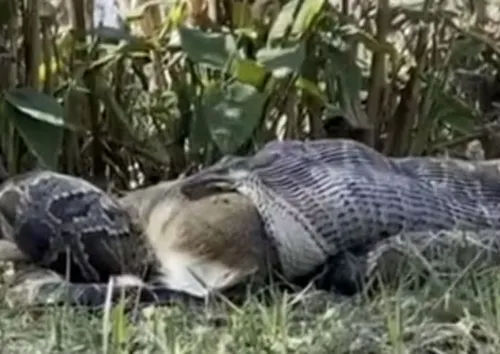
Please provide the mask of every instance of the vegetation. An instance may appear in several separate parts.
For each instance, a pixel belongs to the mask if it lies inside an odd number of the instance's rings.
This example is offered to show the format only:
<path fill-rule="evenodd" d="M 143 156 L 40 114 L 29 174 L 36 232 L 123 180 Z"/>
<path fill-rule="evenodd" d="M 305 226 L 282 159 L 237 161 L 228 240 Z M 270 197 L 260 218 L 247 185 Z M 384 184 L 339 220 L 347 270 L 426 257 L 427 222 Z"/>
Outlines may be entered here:
<path fill-rule="evenodd" d="M 423 1 L 416 2 L 342 1 L 336 6 L 325 0 L 290 0 L 220 1 L 210 0 L 140 1 L 131 9 L 124 0 L 120 3 L 127 14 L 121 29 L 96 26 L 91 21 L 95 5 L 91 0 L 1 0 L 1 58 L 0 174 L 10 175 L 39 166 L 85 177 L 116 192 L 191 172 L 227 154 L 251 154 L 272 138 L 309 139 L 346 136 L 361 140 L 392 156 L 438 154 L 477 158 L 471 143 L 479 143 L 480 157 L 497 158 L 500 154 L 496 133 L 500 87 L 499 6 L 492 1 Z M 205 314 L 187 314 L 177 309 L 156 311 L 138 324 L 129 323 L 120 310 L 106 311 L 104 317 L 90 318 L 71 309 L 48 310 L 35 316 L 24 309 L 0 309 L 1 346 L 7 352 L 163 352 L 248 352 L 379 353 L 500 352 L 499 281 L 491 274 L 481 291 L 466 282 L 451 282 L 446 291 L 406 290 L 367 301 L 300 301 L 279 295 L 271 306 L 251 301 L 242 309 L 230 309 L 222 324 Z"/>

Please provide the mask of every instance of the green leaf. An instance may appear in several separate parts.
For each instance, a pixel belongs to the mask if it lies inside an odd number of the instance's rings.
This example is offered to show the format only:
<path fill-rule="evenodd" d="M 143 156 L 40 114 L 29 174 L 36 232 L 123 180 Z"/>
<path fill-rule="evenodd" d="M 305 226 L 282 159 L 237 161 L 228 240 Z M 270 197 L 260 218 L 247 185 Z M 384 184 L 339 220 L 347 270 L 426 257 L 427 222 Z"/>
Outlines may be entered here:
<path fill-rule="evenodd" d="M 310 29 L 313 21 L 320 12 L 327 0 L 292 0 L 285 4 L 276 18 L 269 32 L 268 39 L 268 43 L 272 43 L 276 40 L 280 40 L 286 36 L 289 26 L 291 25 L 290 37 L 299 38 Z"/>
<path fill-rule="evenodd" d="M 18 88 L 6 92 L 5 97 L 6 101 L 5 110 L 6 116 L 16 129 L 30 150 L 39 160 L 46 167 L 55 170 L 57 169 L 57 155 L 62 143 L 62 139 L 63 129 L 65 125 L 63 117 L 64 113 L 63 109 L 54 98 L 39 92 L 31 88 Z"/>
<path fill-rule="evenodd" d="M 227 85 L 215 84 L 206 89 L 203 99 L 203 112 L 212 138 L 223 154 L 232 154 L 243 144 L 250 138 L 254 130 L 259 123 L 267 97 L 264 93 L 258 92 L 253 86 L 239 82 L 235 82 Z"/>
<path fill-rule="evenodd" d="M 99 37 L 102 42 L 107 43 L 115 43 L 121 41 L 131 42 L 135 42 L 140 41 L 140 38 L 131 35 L 128 31 L 123 28 L 118 28 L 106 26 L 97 26 L 87 32 L 92 35 Z"/>
<path fill-rule="evenodd" d="M 306 57 L 306 47 L 304 42 L 301 42 L 293 46 L 285 48 L 263 48 L 257 52 L 257 60 L 265 66 L 268 70 L 272 71 L 273 75 L 278 78 L 282 78 L 294 72 L 298 72 L 300 69 Z"/>
<path fill-rule="evenodd" d="M 329 60 L 325 70 L 326 76 L 330 82 L 330 87 L 329 91 L 331 103 L 339 102 L 340 107 L 345 111 L 345 117 L 350 124 L 356 128 L 366 128 L 370 126 L 366 114 L 361 105 L 360 95 L 362 87 L 362 80 L 360 68 L 356 64 L 354 55 L 348 50 L 344 51 L 329 45 L 328 52 L 328 56 Z M 332 92 L 332 87 L 336 86 L 332 82 L 336 83 L 337 88 L 336 92 Z"/>
<path fill-rule="evenodd" d="M 140 5 L 136 5 L 125 13 L 120 15 L 125 15 L 126 20 L 129 21 L 139 20 L 142 19 L 145 14 L 145 11 L 152 7 L 164 5 L 164 1 L 160 0 L 149 0 L 147 1 L 142 1 Z"/>
<path fill-rule="evenodd" d="M 205 64 L 213 67 L 217 69 L 224 69 L 230 62 L 232 58 L 241 58 L 240 54 L 238 53 L 235 38 L 229 34 L 221 33 L 210 33 L 195 29 L 179 26 L 179 34 L 182 48 L 187 54 L 190 59 L 197 63 Z"/>
<path fill-rule="evenodd" d="M 463 134 L 469 134 L 475 130 L 479 118 L 478 113 L 475 108 L 464 101 L 458 96 L 450 92 L 448 88 L 449 86 L 446 75 L 442 74 L 429 73 L 423 75 L 423 80 L 425 84 L 421 94 L 423 102 L 422 106 L 422 110 L 420 119 L 425 119 L 431 124 L 439 123 L 447 125 L 450 128 Z"/>
<path fill-rule="evenodd" d="M 11 105 L 19 110 L 23 113 L 33 118 L 55 126 L 64 127 L 64 108 L 52 97 L 42 93 L 32 88 L 26 87 L 22 88 L 18 88 L 5 92 L 5 98 Z"/>
<path fill-rule="evenodd" d="M 348 50 L 342 50 L 334 47 L 330 47 L 328 54 L 329 61 L 334 74 L 341 81 L 348 93 L 358 95 L 362 87 L 362 78 L 360 69 L 355 61 L 356 57 Z"/>
<path fill-rule="evenodd" d="M 446 92 L 442 91 L 434 96 L 435 101 L 433 103 L 428 116 L 431 117 L 437 121 L 447 124 L 454 130 L 464 134 L 468 134 L 474 131 L 475 125 L 478 120 L 478 117 L 474 109 L 458 98 Z"/>
<path fill-rule="evenodd" d="M 232 7 L 231 19 L 234 27 L 237 28 L 247 27 L 251 27 L 252 21 L 251 5 L 245 2 L 233 2 Z"/>
<path fill-rule="evenodd" d="M 11 5 L 16 3 L 10 0 L 0 0 L 0 5 L 2 9 L 0 13 L 0 25 L 7 25 L 10 20 L 15 16 L 17 15 L 15 6 Z"/>
<path fill-rule="evenodd" d="M 259 64 L 259 63 L 249 59 L 239 59 L 233 62 L 232 73 L 240 82 L 245 83 L 252 85 L 258 89 L 263 83 L 266 77 L 267 73 L 266 69 Z"/>
<path fill-rule="evenodd" d="M 387 43 L 380 42 L 371 34 L 361 28 L 359 28 L 352 24 L 342 26 L 343 34 L 343 39 L 348 42 L 351 43 L 361 42 L 364 46 L 372 52 L 379 52 L 388 54 L 391 58 L 393 62 L 397 61 L 399 54 L 395 47 L 391 43 L 385 42 Z"/>
<path fill-rule="evenodd" d="M 321 11 L 323 7 L 327 2 L 326 0 L 308 0 L 304 1 L 294 23 L 292 30 L 292 34 L 302 34 L 309 30 L 313 24 L 314 21 Z"/>
<path fill-rule="evenodd" d="M 322 104 L 327 104 L 328 100 L 326 96 L 321 90 L 316 83 L 315 83 L 310 80 L 301 77 L 296 80 L 295 85 L 298 88 L 303 90 L 309 94 L 317 98 Z"/>
<path fill-rule="evenodd" d="M 336 105 L 328 104 L 325 107 L 325 113 L 326 117 L 344 117 L 345 115 L 345 111 L 340 107 Z"/>
<path fill-rule="evenodd" d="M 450 58 L 451 64 L 459 65 L 463 65 L 469 60 L 477 58 L 476 60 L 480 61 L 480 55 L 482 51 L 486 49 L 486 45 L 474 39 L 465 37 L 465 38 L 456 40 L 451 43 Z"/>
<path fill-rule="evenodd" d="M 203 114 L 203 108 L 202 104 L 197 101 L 194 101 L 193 104 L 194 105 L 193 114 L 191 118 L 189 131 L 190 153 L 194 155 L 202 153 L 209 145 L 212 141 L 210 132 Z"/>

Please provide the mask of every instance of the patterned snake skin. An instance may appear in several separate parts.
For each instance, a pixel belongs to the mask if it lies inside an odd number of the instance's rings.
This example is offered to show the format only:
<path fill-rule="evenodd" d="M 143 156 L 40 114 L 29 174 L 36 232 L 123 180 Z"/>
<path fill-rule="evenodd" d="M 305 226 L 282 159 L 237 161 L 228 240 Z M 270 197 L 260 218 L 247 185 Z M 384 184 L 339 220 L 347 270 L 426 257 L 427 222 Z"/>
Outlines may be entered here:
<path fill-rule="evenodd" d="M 136 263 L 127 261 L 136 258 L 136 248 L 124 247 L 124 245 L 136 240 L 134 226 L 125 211 L 110 197 L 104 192 L 82 179 L 46 171 L 47 172 L 31 172 L 14 177 L 3 184 L 0 189 L 0 212 L 11 229 L 11 234 L 3 237 L 11 240 L 36 263 L 65 275 L 69 267 L 69 280 L 76 282 L 87 281 L 107 281 L 110 274 L 139 273 L 141 269 L 128 269 L 129 264 Z"/>
<path fill-rule="evenodd" d="M 350 140 L 276 141 L 269 143 L 255 155 L 248 158 L 238 157 L 226 157 L 214 165 L 189 178 L 184 184 L 183 193 L 193 197 L 206 188 L 234 189 L 252 199 L 262 217 L 267 233 L 275 243 L 285 276 L 291 279 L 306 276 L 333 259 L 342 259 L 345 253 L 368 255 L 368 271 L 377 266 L 377 256 L 394 246 L 414 244 L 424 249 L 427 241 L 438 240 L 444 245 L 452 246 L 456 244 L 454 236 L 431 237 L 432 232 L 496 230 L 500 229 L 500 175 L 494 162 L 467 162 L 460 160 L 416 157 L 388 158 L 360 143 Z M 490 244 L 497 239 L 490 233 L 467 238 L 474 244 Z M 341 261 L 336 271 L 345 272 L 339 266 L 346 266 Z"/>
<path fill-rule="evenodd" d="M 320 140 L 311 142 L 286 141 L 269 143 L 255 155 L 249 158 L 229 157 L 185 180 L 180 188 L 189 197 L 217 188 L 234 189 L 250 198 L 255 204 L 264 222 L 266 231 L 279 252 L 282 270 L 289 279 L 303 277 L 307 279 L 319 269 L 327 264 L 328 272 L 324 278 L 325 286 L 338 288 L 379 271 L 390 281 L 395 279 L 396 265 L 416 260 L 427 270 L 437 259 L 441 268 L 448 268 L 454 261 L 463 269 L 473 260 L 480 260 L 483 266 L 500 265 L 500 212 L 496 209 L 500 196 L 500 161 L 468 162 L 458 160 L 431 158 L 387 158 L 360 143 L 348 140 Z M 28 297 L 24 302 L 66 302 L 102 307 L 107 295 L 107 283 L 95 276 L 87 277 L 84 284 L 65 281 L 60 274 L 38 269 L 29 278 L 41 272 L 39 284 L 34 284 L 32 280 L 10 292 L 12 301 Z M 117 246 L 116 239 L 129 237 L 133 226 L 125 219 L 110 225 L 108 218 L 103 222 L 110 229 L 97 240 L 90 241 L 74 231 L 73 247 L 81 248 L 94 242 L 100 243 L 97 253 L 117 258 L 111 264 L 124 264 L 121 258 L 114 255 Z M 177 300 L 201 303 L 189 296 L 150 283 L 140 287 L 119 287 L 113 291 L 113 298 L 124 289 L 139 297 L 138 302 L 166 303 Z M 67 191 L 78 191 L 82 186 L 108 200 L 101 192 L 76 179 L 58 176 L 64 181 L 73 181 Z M 102 274 L 133 273 L 138 269 L 110 268 L 104 264 Z M 6 199 L 5 186 L 3 195 L 0 188 L 0 205 L 18 205 L 19 201 Z M 73 262 L 83 270 L 89 267 L 76 257 Z M 13 212 L 8 208 L 0 211 L 8 218 Z M 44 209 L 35 216 L 46 217 Z M 16 197 L 25 196 L 26 189 L 21 191 Z M 132 259 L 138 256 L 136 252 L 128 255 Z M 30 254 L 41 259 L 38 252 Z M 43 265 L 54 268 L 50 262 Z M 143 261 L 131 264 L 148 264 Z M 93 225 L 103 225 L 101 220 Z M 129 232 L 113 232 L 125 229 Z M 99 274 L 95 271 L 84 274 Z"/>
<path fill-rule="evenodd" d="M 15 283 L 23 283 L 23 276 L 27 279 L 23 286 L 15 287 L 9 292 L 13 301 L 22 299 L 32 304 L 38 301 L 49 303 L 66 303 L 96 307 L 104 305 L 108 290 L 108 282 L 112 279 L 117 281 L 111 292 L 112 300 L 124 293 L 129 296 L 135 295 L 140 303 L 168 303 L 172 301 L 188 299 L 188 295 L 153 284 L 143 284 L 142 279 L 153 279 L 156 261 L 133 218 L 124 206 L 103 191 L 82 179 L 48 171 L 37 171 L 19 175 L 8 180 L 0 186 L 0 238 L 13 244 L 26 256 L 21 259 L 39 266 L 33 271 L 22 273 Z M 25 273 L 30 275 L 29 280 Z"/>

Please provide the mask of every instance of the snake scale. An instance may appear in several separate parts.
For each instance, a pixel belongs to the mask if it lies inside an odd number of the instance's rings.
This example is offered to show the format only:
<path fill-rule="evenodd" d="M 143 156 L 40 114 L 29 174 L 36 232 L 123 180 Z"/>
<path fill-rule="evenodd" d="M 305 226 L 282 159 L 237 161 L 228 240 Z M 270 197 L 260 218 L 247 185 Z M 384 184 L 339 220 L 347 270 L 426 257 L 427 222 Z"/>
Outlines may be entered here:
<path fill-rule="evenodd" d="M 21 260 L 27 260 L 42 268 L 34 274 L 43 274 L 40 281 L 29 280 L 30 288 L 22 287 L 12 293 L 32 299 L 43 297 L 48 303 L 50 298 L 60 298 L 81 304 L 99 306 L 105 303 L 109 279 L 127 274 L 137 278 L 116 278 L 133 282 L 120 284 L 113 289 L 115 298 L 120 288 L 129 292 L 131 285 L 141 285 L 140 280 L 148 277 L 154 262 L 150 261 L 149 248 L 140 235 L 141 231 L 122 205 L 117 200 L 83 179 L 48 171 L 34 171 L 15 176 L 3 183 L 0 189 L 0 211 L 2 240 L 16 245 L 24 256 Z M 144 302 L 161 302 L 176 294 L 172 290 L 172 295 L 159 285 L 147 288 L 141 287 L 140 300 Z M 61 294 L 55 297 L 56 291 Z"/>
<path fill-rule="evenodd" d="M 307 141 L 274 141 L 267 144 L 253 156 L 246 158 L 229 156 L 188 179 L 182 186 L 183 194 L 195 196 L 205 188 L 215 188 L 235 190 L 251 199 L 257 208 L 264 222 L 266 233 L 275 244 L 286 278 L 305 277 L 324 263 L 337 262 L 346 254 L 377 254 L 373 248 L 396 241 L 390 238 L 398 235 L 412 233 L 417 239 L 424 232 L 460 230 L 465 231 L 496 230 L 500 228 L 500 175 L 494 162 L 467 162 L 462 160 L 418 157 L 390 158 L 359 142 L 343 139 Z"/>
<path fill-rule="evenodd" d="M 193 265 L 195 274 L 201 264 L 202 273 L 197 275 L 214 289 L 230 288 L 241 280 L 257 273 L 267 256 L 260 237 L 263 232 L 258 214 L 250 201 L 236 193 L 220 193 L 206 196 L 194 202 L 189 202 L 179 192 L 180 181 L 171 181 L 130 192 L 121 198 L 113 197 L 83 179 L 49 171 L 35 171 L 15 176 L 0 185 L 0 260 L 25 261 L 31 266 L 18 273 L 7 295 L 12 304 L 56 304 L 67 303 L 99 308 L 105 304 L 110 288 L 112 300 L 119 299 L 123 291 L 133 303 L 150 304 L 162 304 L 176 302 L 203 304 L 203 287 L 184 269 Z M 202 272 L 206 269 L 215 269 L 215 275 Z M 110 280 L 114 281 L 114 287 L 107 287 Z M 223 279 L 215 277 L 222 273 Z"/>
<path fill-rule="evenodd" d="M 443 255 L 442 250 L 467 250 L 471 247 L 498 255 L 499 249 L 497 231 L 500 225 L 500 181 L 497 161 L 472 162 L 450 159 L 416 157 L 389 158 L 362 144 L 351 140 L 338 139 L 309 141 L 275 141 L 267 144 L 252 157 L 225 157 L 217 163 L 175 184 L 175 193 L 168 187 L 157 186 L 123 198 L 123 204 L 113 200 L 103 192 L 77 179 L 51 173 L 48 181 L 64 181 L 66 187 L 52 196 L 65 196 L 64 215 L 70 215 L 75 206 L 86 206 L 86 215 L 94 219 L 76 219 L 77 223 L 58 228 L 74 236 L 65 239 L 76 252 L 74 263 L 88 273 L 84 277 L 88 284 L 73 284 L 75 277 L 64 283 L 70 297 L 84 303 L 102 303 L 107 286 L 104 282 L 112 274 L 131 273 L 148 280 L 153 276 L 138 275 L 146 263 L 150 269 L 158 271 L 162 250 L 171 246 L 151 235 L 164 235 L 164 228 L 167 224 L 174 228 L 189 224 L 189 228 L 201 228 L 186 217 L 178 224 L 163 215 L 182 210 L 205 194 L 230 192 L 248 198 L 263 223 L 263 231 L 257 227 L 258 219 L 242 216 L 253 212 L 249 206 L 236 218 L 227 208 L 226 218 L 241 231 L 254 227 L 253 234 L 263 233 L 277 254 L 278 267 L 287 279 L 310 278 L 319 268 L 327 266 L 328 270 L 324 286 L 338 288 L 358 276 L 364 277 L 389 259 L 393 250 L 411 257 L 416 250 Z M 3 233 L 22 237 L 15 229 L 31 224 L 25 216 L 36 215 L 33 225 L 47 227 L 42 221 L 53 212 L 35 207 L 44 198 L 51 203 L 60 199 L 48 197 L 55 191 L 44 188 L 32 195 L 24 189 L 19 193 L 20 180 L 12 179 L 0 194 L 0 210 L 9 225 L 17 225 L 10 229 L 4 227 Z M 188 298 L 181 292 L 172 290 L 165 278 L 160 278 L 160 282 L 145 284 L 141 300 L 161 303 L 175 297 Z M 47 267 L 63 271 L 54 259 L 43 260 L 40 246 L 34 247 L 32 243 L 44 238 L 32 229 L 23 234 L 31 239 L 16 240 L 24 245 L 23 251 Z M 253 247 L 256 255 L 265 248 L 262 242 L 255 246 L 255 235 L 238 239 L 238 232 L 233 231 L 223 244 L 230 250 L 242 249 L 241 255 Z M 206 251 L 195 250 L 194 242 L 184 242 L 184 250 L 200 256 Z M 23 205 L 22 211 L 14 223 L 11 209 L 4 205 Z M 85 238 L 87 234 L 74 226 L 78 224 L 87 226 L 97 238 Z M 60 240 L 51 246 L 61 248 L 61 238 L 51 229 L 49 240 Z M 240 271 L 250 263 L 241 263 L 232 283 L 242 279 Z M 217 238 L 211 234 L 205 238 L 207 244 L 217 244 Z M 226 254 L 215 252 L 211 258 L 228 259 Z M 138 254 L 146 254 L 154 260 L 138 260 Z M 137 225 L 131 215 L 138 211 L 140 221 Z M 18 197 L 31 195 L 32 200 L 21 202 Z M 454 230 L 471 231 L 459 237 Z M 36 288 L 41 292 L 51 288 L 46 285 Z M 210 225 L 221 223 L 221 219 L 213 219 Z M 81 252 L 91 245 L 95 251 Z M 80 194 L 83 185 L 89 193 Z M 237 269 L 233 262 L 228 269 Z M 256 261 L 252 265 L 259 267 L 261 263 Z M 108 263 L 99 258 L 105 255 Z"/>

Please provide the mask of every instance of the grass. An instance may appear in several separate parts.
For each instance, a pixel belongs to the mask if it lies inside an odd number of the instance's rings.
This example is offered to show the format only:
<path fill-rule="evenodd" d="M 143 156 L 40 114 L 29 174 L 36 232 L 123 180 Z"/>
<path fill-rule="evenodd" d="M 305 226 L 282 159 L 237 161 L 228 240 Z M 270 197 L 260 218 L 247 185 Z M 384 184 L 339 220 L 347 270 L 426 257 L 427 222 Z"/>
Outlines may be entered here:
<path fill-rule="evenodd" d="M 392 280 L 371 295 L 363 293 L 350 298 L 310 289 L 291 294 L 274 290 L 267 302 L 251 295 L 239 306 L 222 301 L 200 308 L 178 306 L 162 307 L 148 307 L 127 312 L 118 304 L 93 314 L 84 309 L 66 306 L 35 308 L 7 306 L 8 301 L 0 302 L 0 353 L 176 353 L 295 353 L 299 354 L 364 353 L 500 353 L 500 272 L 499 251 L 496 245 L 499 235 L 493 234 L 481 242 L 478 235 L 468 237 L 468 243 L 458 233 L 450 232 L 451 237 L 441 233 L 434 236 L 435 246 L 444 245 L 445 249 L 426 247 L 422 252 L 403 239 L 417 263 L 403 253 L 387 253 L 378 258 L 377 263 L 386 279 Z M 422 264 L 427 265 L 427 282 L 416 282 Z M 16 293 L 17 300 L 23 297 Z M 40 275 L 31 278 L 44 278 Z"/>
<path fill-rule="evenodd" d="M 483 276 L 461 277 L 459 281 L 451 280 L 438 286 L 429 283 L 416 290 L 401 286 L 396 289 L 383 289 L 372 298 L 362 295 L 352 298 L 339 298 L 332 295 L 312 290 L 298 294 L 276 293 L 274 300 L 266 304 L 250 297 L 243 306 L 236 308 L 224 305 L 202 311 L 193 311 L 180 307 L 144 308 L 136 320 L 132 320 L 117 306 L 103 313 L 92 315 L 82 309 L 63 307 L 37 310 L 1 308 L 0 321 L 0 351 L 4 353 L 308 353 L 500 353 L 500 278 L 494 270 Z"/>

